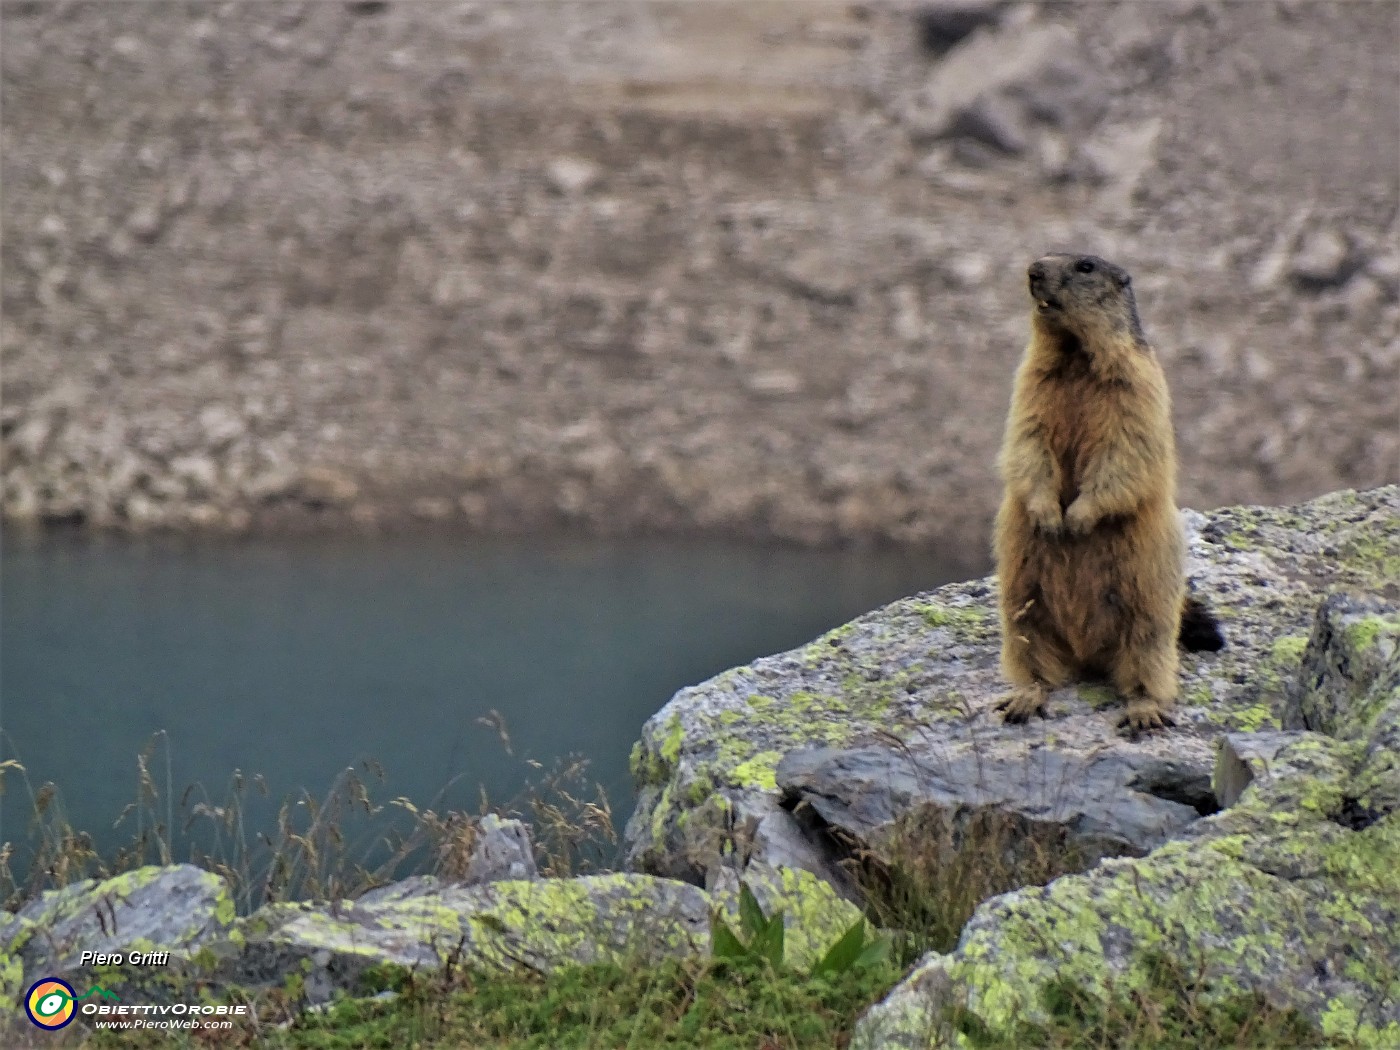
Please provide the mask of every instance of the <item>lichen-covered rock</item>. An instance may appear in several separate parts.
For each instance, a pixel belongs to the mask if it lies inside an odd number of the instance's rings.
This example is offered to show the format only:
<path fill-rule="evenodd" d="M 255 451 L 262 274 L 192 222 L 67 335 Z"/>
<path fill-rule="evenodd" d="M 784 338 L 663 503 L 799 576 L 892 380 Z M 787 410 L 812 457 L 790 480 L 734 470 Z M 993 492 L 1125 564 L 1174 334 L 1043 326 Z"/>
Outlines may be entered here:
<path fill-rule="evenodd" d="M 738 883 L 719 887 L 712 894 L 686 883 L 633 874 L 608 874 L 570 879 L 511 880 L 473 886 L 414 879 L 370 893 L 356 901 L 327 904 L 275 904 L 263 908 L 233 931 L 243 942 L 218 969 L 221 982 L 253 987 L 282 984 L 288 974 L 298 975 L 307 1002 L 322 1002 L 338 992 L 356 993 L 365 969 L 387 963 L 414 969 L 435 970 L 449 961 L 466 968 L 547 972 L 563 965 L 613 961 L 636 965 L 709 953 L 711 911 L 737 916 Z M 788 963 L 800 967 L 808 966 L 860 916 L 859 911 L 807 872 L 764 868 L 746 879 L 767 913 L 784 913 Z"/>
<path fill-rule="evenodd" d="M 692 954 L 708 941 L 709 898 L 701 889 L 677 882 L 627 874 L 609 874 L 565 880 L 515 880 L 475 886 L 418 884 L 401 894 L 379 892 L 369 901 L 275 904 L 264 907 L 237 927 L 246 944 L 223 970 L 230 982 L 253 987 L 281 983 L 288 973 L 302 976 L 308 1001 L 322 1001 L 338 990 L 354 992 L 364 970 L 383 963 L 431 971 L 451 959 L 464 967 L 548 971 L 561 965 L 619 959 L 649 961 Z"/>
<path fill-rule="evenodd" d="M 739 881 L 732 877 L 709 892 L 679 881 L 622 873 L 566 879 L 515 879 L 472 885 L 422 875 L 374 890 L 353 901 L 273 903 L 238 921 L 222 878 L 187 865 L 145 869 L 99 883 L 81 882 L 39 898 L 0 924 L 0 970 L 5 994 L 14 997 L 39 976 L 62 976 L 86 987 L 96 983 L 130 1001 L 156 1004 L 206 999 L 224 1001 L 270 988 L 281 989 L 289 1005 L 315 1005 L 341 994 L 362 993 L 365 971 L 386 964 L 427 972 L 451 963 L 470 969 L 547 972 L 561 966 L 609 961 L 641 966 L 664 959 L 709 955 L 711 915 L 724 914 L 739 929 Z M 787 965 L 806 969 L 862 916 L 829 885 L 805 871 L 756 866 L 744 879 L 768 915 L 783 914 Z M 130 959 L 131 952 L 169 952 L 158 964 Z M 84 964 L 81 951 L 102 952 L 108 959 Z"/>
<path fill-rule="evenodd" d="M 1094 999 L 1154 989 L 1155 971 L 1164 957 L 1186 975 L 1202 1001 L 1255 993 L 1274 1006 L 1296 1009 L 1313 1022 L 1323 1038 L 1377 1050 L 1400 1046 L 1400 798 L 1379 789 L 1394 786 L 1395 748 L 1379 740 L 1400 720 L 1400 655 L 1395 644 L 1396 606 L 1373 598 L 1335 595 L 1320 607 L 1303 664 L 1290 690 L 1296 709 L 1310 713 L 1318 732 L 1266 733 L 1255 747 L 1241 734 L 1225 739 L 1232 757 L 1221 765 L 1235 781 L 1238 803 L 1200 822 L 1143 859 L 1107 859 L 1093 870 L 995 898 L 978 909 L 953 953 L 929 956 L 903 984 L 862 1020 L 855 1044 L 865 1049 L 965 1046 L 947 1023 L 950 1009 L 964 1010 L 994 1037 L 1009 1038 L 1021 1023 L 1047 1022 L 1046 992 L 1054 982 L 1067 982 Z"/>
<path fill-rule="evenodd" d="M 96 970 L 82 961 L 83 951 L 112 955 L 164 951 L 176 966 L 205 944 L 225 934 L 235 920 L 235 907 L 223 878 L 193 866 L 184 864 L 169 867 L 147 866 L 102 881 L 86 880 L 40 895 L 0 925 L 0 996 L 14 999 L 28 983 L 42 976 L 85 977 Z"/>
<path fill-rule="evenodd" d="M 890 817 L 913 810 L 998 811 L 1057 830 L 1087 861 L 1113 854 L 1144 854 L 1215 808 L 1210 783 L 1222 734 L 1283 729 L 1286 716 L 1300 705 L 1284 691 L 1300 664 L 1318 603 L 1330 589 L 1378 593 L 1400 578 L 1400 485 L 1363 492 L 1341 492 L 1290 508 L 1236 507 L 1205 514 L 1185 512 L 1192 588 L 1218 613 L 1228 642 L 1223 652 L 1183 655 L 1177 728 L 1131 741 L 1115 731 L 1114 695 L 1105 686 L 1079 685 L 1053 693 L 1047 720 L 1006 727 L 994 707 L 1007 688 L 998 671 L 999 634 L 993 578 L 957 584 L 899 601 L 867 614 L 794 651 L 762 659 L 680 692 L 647 723 L 632 756 L 639 801 L 625 833 L 631 867 L 699 882 L 716 869 L 760 860 L 802 866 L 839 884 L 828 833 L 835 826 L 878 855 Z"/>

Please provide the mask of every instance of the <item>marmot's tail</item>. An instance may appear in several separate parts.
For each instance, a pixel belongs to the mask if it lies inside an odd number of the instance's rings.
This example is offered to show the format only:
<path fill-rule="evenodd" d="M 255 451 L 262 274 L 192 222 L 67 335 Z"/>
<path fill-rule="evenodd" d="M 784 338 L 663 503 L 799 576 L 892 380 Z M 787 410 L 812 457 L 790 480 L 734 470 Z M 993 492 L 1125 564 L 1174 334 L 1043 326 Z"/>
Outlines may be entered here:
<path fill-rule="evenodd" d="M 1202 601 L 1195 597 L 1189 595 L 1183 603 L 1179 637 L 1179 645 L 1189 652 L 1217 651 L 1224 647 L 1225 642 L 1218 620 Z"/>

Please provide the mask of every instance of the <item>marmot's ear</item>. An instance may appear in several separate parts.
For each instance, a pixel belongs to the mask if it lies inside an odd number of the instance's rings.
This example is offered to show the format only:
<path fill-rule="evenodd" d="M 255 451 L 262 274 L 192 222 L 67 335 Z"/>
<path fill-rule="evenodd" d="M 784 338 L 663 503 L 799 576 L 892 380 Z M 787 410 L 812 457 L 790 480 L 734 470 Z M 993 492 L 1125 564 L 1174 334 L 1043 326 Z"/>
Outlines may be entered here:
<path fill-rule="evenodd" d="M 1131 284 L 1131 276 L 1125 273 L 1118 278 L 1118 284 L 1120 288 L 1128 288 Z"/>

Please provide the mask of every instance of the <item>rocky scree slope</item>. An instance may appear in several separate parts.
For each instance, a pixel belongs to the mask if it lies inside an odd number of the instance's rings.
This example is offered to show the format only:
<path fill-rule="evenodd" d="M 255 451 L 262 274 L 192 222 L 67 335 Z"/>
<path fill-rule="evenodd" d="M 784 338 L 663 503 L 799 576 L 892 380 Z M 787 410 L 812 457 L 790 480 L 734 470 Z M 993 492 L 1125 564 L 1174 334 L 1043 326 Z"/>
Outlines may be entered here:
<path fill-rule="evenodd" d="M 1393 118 L 1400 71 L 1395 4 L 1247 3 L 712 3 L 666 4 L 6 4 L 0 137 L 4 270 L 0 426 L 6 518 L 133 528 L 380 528 L 422 521 L 501 530 L 564 524 L 595 531 L 707 530 L 813 543 L 872 539 L 931 544 L 979 566 L 998 491 L 989 471 L 1026 326 L 1025 265 L 1048 249 L 1089 249 L 1128 266 L 1173 388 L 1190 505 L 1284 501 L 1392 480 L 1400 449 L 1390 394 L 1400 379 L 1400 131 Z"/>

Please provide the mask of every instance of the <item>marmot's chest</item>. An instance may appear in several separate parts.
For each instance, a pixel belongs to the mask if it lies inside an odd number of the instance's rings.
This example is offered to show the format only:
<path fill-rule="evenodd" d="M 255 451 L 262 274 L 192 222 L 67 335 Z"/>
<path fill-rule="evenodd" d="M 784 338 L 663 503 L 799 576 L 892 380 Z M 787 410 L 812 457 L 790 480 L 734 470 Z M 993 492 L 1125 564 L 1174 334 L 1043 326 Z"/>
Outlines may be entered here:
<path fill-rule="evenodd" d="M 1120 428 L 1119 409 L 1097 384 L 1071 379 L 1055 383 L 1044 405 L 1042 420 L 1047 444 L 1059 468 L 1061 479 L 1060 500 L 1065 508 L 1078 496 L 1083 480 L 1112 433 Z"/>

